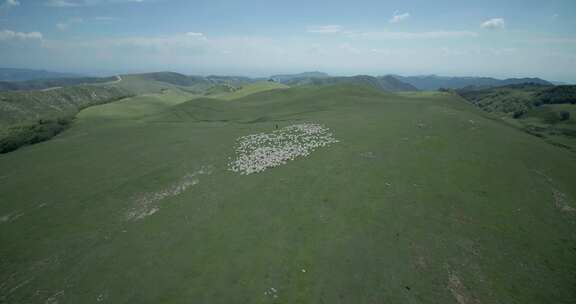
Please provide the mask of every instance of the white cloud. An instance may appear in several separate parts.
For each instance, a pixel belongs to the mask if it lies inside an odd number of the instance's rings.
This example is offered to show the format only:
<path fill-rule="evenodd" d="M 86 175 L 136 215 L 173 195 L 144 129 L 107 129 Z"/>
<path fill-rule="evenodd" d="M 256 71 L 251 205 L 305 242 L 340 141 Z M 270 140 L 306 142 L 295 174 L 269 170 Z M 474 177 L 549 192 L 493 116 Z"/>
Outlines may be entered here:
<path fill-rule="evenodd" d="M 504 19 L 502 18 L 493 18 L 485 21 L 481 24 L 481 28 L 488 29 L 501 29 L 505 28 L 506 24 Z"/>
<path fill-rule="evenodd" d="M 70 1 L 66 0 L 49 0 L 46 4 L 47 6 L 58 7 L 72 7 L 81 6 L 81 3 L 77 2 Z"/>
<path fill-rule="evenodd" d="M 386 31 L 384 32 L 374 32 L 352 33 L 347 35 L 351 38 L 369 39 L 376 40 L 396 40 L 419 39 L 436 39 L 459 38 L 466 38 L 477 37 L 478 35 L 477 33 L 468 31 L 439 31 L 417 32 L 400 32 Z"/>
<path fill-rule="evenodd" d="M 348 52 L 355 54 L 360 54 L 361 52 L 361 50 L 353 46 L 348 43 L 344 43 L 340 45 L 339 44 L 339 48 Z"/>
<path fill-rule="evenodd" d="M 205 34 L 198 32 L 188 32 L 184 35 L 193 39 L 205 41 L 207 40 L 207 38 Z"/>
<path fill-rule="evenodd" d="M 144 3 L 146 0 L 48 0 L 44 3 L 48 6 L 53 7 L 75 7 L 92 6 L 104 4 L 127 3 Z"/>
<path fill-rule="evenodd" d="M 70 49 L 93 49 L 102 50 L 118 48 L 130 48 L 142 50 L 147 52 L 160 51 L 178 51 L 176 50 L 189 51 L 192 49 L 200 49 L 205 47 L 208 42 L 204 35 L 201 33 L 190 32 L 190 33 L 166 36 L 157 36 L 155 37 L 149 36 L 103 39 L 80 41 L 45 41 L 44 48 L 61 50 Z"/>
<path fill-rule="evenodd" d="M 60 30 L 67 30 L 71 25 L 84 22 L 84 19 L 77 17 L 73 17 L 75 18 L 71 18 L 64 22 L 58 23 L 57 22 L 56 27 Z"/>
<path fill-rule="evenodd" d="M 338 33 L 342 32 L 342 27 L 338 25 L 325 25 L 321 26 L 314 26 L 308 27 L 307 32 L 311 33 L 328 34 Z"/>
<path fill-rule="evenodd" d="M 0 41 L 15 40 L 39 40 L 43 38 L 43 35 L 39 32 L 17 32 L 9 30 L 0 30 Z"/>
<path fill-rule="evenodd" d="M 104 16 L 98 16 L 93 18 L 95 19 L 93 20 L 98 21 L 112 21 L 117 20 L 117 18 Z"/>
<path fill-rule="evenodd" d="M 427 32 L 399 32 L 369 33 L 365 37 L 358 31 L 358 40 L 348 39 L 345 32 L 331 36 L 315 36 L 313 40 L 309 35 L 294 36 L 289 39 L 282 37 L 228 36 L 211 36 L 207 40 L 199 39 L 201 30 L 191 27 L 192 34 L 182 33 L 170 35 L 127 37 L 112 37 L 104 39 L 96 39 L 79 36 L 63 38 L 59 40 L 46 39 L 14 43 L 16 47 L 10 48 L 11 43 L 0 41 L 3 47 L 0 65 L 34 65 L 66 69 L 132 71 L 172 70 L 196 74 L 242 74 L 259 75 L 274 74 L 280 71 L 319 70 L 339 74 L 379 74 L 386 73 L 415 74 L 438 73 L 462 75 L 472 73 L 477 75 L 506 76 L 512 71 L 517 75 L 537 75 L 542 77 L 574 79 L 576 67 L 576 57 L 566 49 L 547 44 L 544 52 L 530 47 L 512 48 L 520 37 L 494 45 L 483 45 L 480 40 L 473 43 L 455 44 L 452 37 L 475 37 L 477 33 L 469 32 L 435 31 Z M 557 51 L 559 55 L 552 54 L 547 51 Z M 2 32 L 2 39 L 6 39 L 6 33 Z M 439 39 L 421 41 L 416 39 Z M 11 32 L 10 37 L 18 36 Z"/>
<path fill-rule="evenodd" d="M 408 13 L 402 13 L 401 15 L 399 11 L 395 11 L 393 14 L 392 18 L 389 21 L 389 23 L 398 23 L 410 17 L 410 14 Z"/>
<path fill-rule="evenodd" d="M 375 54 L 382 55 L 391 55 L 392 53 L 393 52 L 389 49 L 383 49 L 373 48 L 375 49 L 370 49 L 370 52 Z"/>
<path fill-rule="evenodd" d="M 5 0 L 1 5 L 0 3 L 0 8 L 4 9 L 8 9 L 13 7 L 21 5 L 19 4 L 21 3 L 17 0 Z"/>
<path fill-rule="evenodd" d="M 192 37 L 204 37 L 204 34 L 203 33 L 195 32 L 187 32 L 186 35 Z"/>

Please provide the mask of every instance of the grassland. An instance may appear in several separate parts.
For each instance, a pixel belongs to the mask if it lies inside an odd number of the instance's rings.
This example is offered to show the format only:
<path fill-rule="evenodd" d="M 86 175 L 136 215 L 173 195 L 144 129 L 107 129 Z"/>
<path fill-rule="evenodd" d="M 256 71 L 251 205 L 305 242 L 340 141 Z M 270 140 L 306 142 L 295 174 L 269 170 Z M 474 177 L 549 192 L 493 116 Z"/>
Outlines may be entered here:
<path fill-rule="evenodd" d="M 526 131 L 550 143 L 567 149 L 576 152 L 576 105 L 570 104 L 556 104 L 552 105 L 544 105 L 526 112 L 523 116 L 517 119 L 512 119 L 506 118 L 505 120 L 511 124 L 517 126 Z M 570 113 L 569 118 L 564 121 L 561 117 L 562 112 Z"/>
<path fill-rule="evenodd" d="M 13 151 L 23 146 L 48 140 L 66 129 L 79 111 L 90 106 L 116 101 L 133 95 L 129 91 L 116 87 L 81 85 L 76 87 L 58 88 L 47 90 L 39 90 L 15 92 L 0 92 L 0 154 Z M 122 79 L 118 78 L 116 83 Z"/>
<path fill-rule="evenodd" d="M 53 139 L 0 157 L 0 302 L 11 303 L 461 303 L 573 303 L 576 299 L 576 235 L 576 155 L 500 122 L 454 95 L 433 92 L 393 94 L 353 85 L 344 85 L 267 90 L 235 99 L 202 97 L 178 88 L 151 88 L 135 81 L 131 84 L 148 94 L 83 110 L 70 129 Z M 247 176 L 228 171 L 237 138 L 305 122 L 322 124 L 330 129 L 338 143 L 278 167 Z"/>
<path fill-rule="evenodd" d="M 69 78 L 47 79 L 41 79 L 31 80 L 19 82 L 12 82 L 0 81 L 0 91 L 15 91 L 38 90 L 48 90 L 52 88 L 68 87 L 73 86 L 91 84 L 102 84 L 115 81 L 118 77 L 104 77 L 100 78 L 94 77 L 80 77 L 76 78 Z"/>
<path fill-rule="evenodd" d="M 236 99 L 260 92 L 279 89 L 284 89 L 289 87 L 280 83 L 272 82 L 265 81 L 263 82 L 259 82 L 243 86 L 239 89 L 229 94 L 223 94 L 217 97 L 222 99 L 229 100 Z"/>
<path fill-rule="evenodd" d="M 576 108 L 576 86 L 552 86 L 533 84 L 521 84 L 494 88 L 466 89 L 457 91 L 462 97 L 483 110 L 491 113 L 510 124 L 517 127 L 550 143 L 576 152 Z M 563 113 L 568 113 L 567 117 L 562 117 Z"/>
<path fill-rule="evenodd" d="M 66 129 L 79 111 L 90 106 L 117 101 L 130 96 L 139 96 L 139 98 L 121 104 L 131 111 L 112 108 L 118 115 L 148 115 L 153 108 L 163 107 L 175 102 L 180 102 L 201 95 L 209 96 L 215 98 L 232 99 L 263 91 L 288 87 L 280 84 L 268 82 L 256 82 L 244 77 L 212 76 L 205 77 L 191 76 L 168 72 L 128 75 L 92 79 L 82 78 L 62 79 L 51 81 L 34 81 L 9 83 L 15 86 L 26 87 L 32 84 L 46 85 L 50 83 L 68 86 L 88 80 L 97 81 L 95 83 L 66 87 L 57 87 L 41 90 L 32 90 L 13 92 L 0 92 L 0 153 L 7 153 L 19 149 L 20 147 L 48 140 Z M 149 97 L 153 94 L 162 94 L 162 98 Z M 108 106 L 99 110 L 106 111 Z"/>
<path fill-rule="evenodd" d="M 45 118 L 67 116 L 74 115 L 80 110 L 89 106 L 118 100 L 132 95 L 128 91 L 117 88 L 113 88 L 96 86 L 88 86 L 86 85 L 59 89 L 48 91 L 5 92 L 0 92 L 0 127 Z"/>

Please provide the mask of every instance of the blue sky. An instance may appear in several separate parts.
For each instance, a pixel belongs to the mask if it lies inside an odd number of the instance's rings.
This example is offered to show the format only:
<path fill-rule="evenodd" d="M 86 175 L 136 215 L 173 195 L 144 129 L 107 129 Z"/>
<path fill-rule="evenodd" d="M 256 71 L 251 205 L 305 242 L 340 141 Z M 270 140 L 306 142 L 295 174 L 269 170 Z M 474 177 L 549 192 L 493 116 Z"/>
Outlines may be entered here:
<path fill-rule="evenodd" d="M 45 69 L 92 74 L 170 70 L 191 74 L 224 74 L 260 76 L 273 74 L 318 70 L 338 75 L 363 74 L 422 74 L 494 76 L 500 78 L 534 76 L 552 80 L 576 82 L 576 0 L 521 1 L 487 0 L 480 1 L 456 0 L 440 1 L 418 0 L 388 1 L 378 0 L 287 1 L 187 0 L 0 0 L 0 66 Z"/>

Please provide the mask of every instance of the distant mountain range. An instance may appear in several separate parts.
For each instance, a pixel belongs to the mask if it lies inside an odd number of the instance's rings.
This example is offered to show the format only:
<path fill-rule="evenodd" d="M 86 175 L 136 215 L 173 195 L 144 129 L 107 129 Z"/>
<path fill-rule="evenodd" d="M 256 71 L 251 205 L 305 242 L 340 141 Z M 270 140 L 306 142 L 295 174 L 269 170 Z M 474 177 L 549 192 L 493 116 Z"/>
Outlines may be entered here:
<path fill-rule="evenodd" d="M 0 81 L 24 81 L 42 79 L 68 78 L 82 77 L 82 75 L 73 74 L 56 72 L 41 70 L 24 69 L 12 68 L 0 68 Z"/>
<path fill-rule="evenodd" d="M 328 85 L 348 83 L 351 84 L 362 84 L 383 91 L 393 92 L 404 91 L 417 91 L 418 89 L 411 85 L 398 80 L 391 76 L 381 76 L 377 77 L 365 75 L 357 75 L 359 76 L 343 77 L 311 78 L 305 79 L 294 79 L 285 83 L 290 86 L 305 85 Z"/>
<path fill-rule="evenodd" d="M 376 76 L 372 76 L 362 75 L 346 77 L 334 77 L 322 72 L 306 72 L 298 74 L 278 75 L 271 76 L 270 79 L 290 86 L 301 85 L 316 85 L 347 82 L 357 83 L 361 82 L 386 91 L 394 91 L 437 90 L 441 88 L 452 89 L 461 89 L 466 87 L 485 88 L 530 83 L 544 85 L 554 85 L 554 83 L 538 78 L 512 78 L 503 80 L 489 77 L 449 77 L 433 75 L 419 76 L 402 76 L 398 75 Z"/>
<path fill-rule="evenodd" d="M 271 79 L 277 82 L 283 83 L 296 80 L 307 79 L 317 79 L 328 78 L 332 76 L 322 72 L 313 71 L 315 72 L 307 72 L 295 74 L 291 74 L 277 75 L 270 76 L 270 80 Z"/>
<path fill-rule="evenodd" d="M 346 77 L 333 77 L 327 74 L 319 72 L 308 72 L 290 75 L 277 75 L 266 78 L 253 78 L 238 76 L 193 76 L 172 72 L 156 72 L 143 74 L 125 75 L 148 81 L 166 83 L 177 86 L 200 91 L 206 90 L 214 86 L 222 85 L 226 85 L 234 87 L 240 87 L 252 83 L 264 81 L 272 81 L 290 86 L 300 86 L 305 85 L 316 86 L 340 84 L 344 83 L 365 85 L 383 91 L 393 92 L 402 91 L 417 91 L 417 88 L 409 84 L 403 82 L 391 76 L 381 76 L 377 77 L 365 75 L 361 75 Z M 77 78 L 40 79 L 23 81 L 0 81 L 0 91 L 21 91 L 40 90 L 58 87 L 68 87 L 83 84 L 93 84 L 104 83 L 114 81 L 117 77 L 97 78 L 81 77 Z M 53 74 L 58 76 L 61 74 Z"/>
<path fill-rule="evenodd" d="M 158 81 L 180 86 L 194 86 L 201 85 L 208 86 L 216 84 L 245 85 L 256 81 L 258 80 L 247 77 L 237 76 L 218 76 L 214 75 L 203 77 L 205 76 L 191 76 L 173 72 L 153 72 L 155 73 L 135 74 L 143 79 Z"/>
<path fill-rule="evenodd" d="M 461 89 L 467 87 L 485 88 L 510 85 L 527 83 L 531 83 L 545 85 L 554 85 L 550 82 L 539 78 L 513 78 L 501 80 L 499 79 L 488 77 L 449 77 L 433 75 L 419 76 L 408 76 L 390 75 L 401 81 L 412 85 L 420 90 L 437 90 L 441 88 L 452 89 Z"/>
<path fill-rule="evenodd" d="M 395 92 L 400 91 L 417 91 L 417 88 L 409 84 L 403 82 L 391 76 L 380 76 L 376 77 L 367 75 L 361 75 L 345 77 L 333 77 L 327 74 L 319 72 L 308 72 L 292 75 L 279 75 L 271 76 L 270 79 L 289 86 L 314 85 L 327 85 L 347 83 L 354 84 L 362 84 L 383 91 Z"/>
<path fill-rule="evenodd" d="M 192 87 L 196 89 L 206 89 L 214 85 L 227 85 L 239 87 L 251 83 L 265 81 L 272 81 L 290 86 L 302 86 L 306 85 L 313 86 L 319 86 L 348 83 L 351 84 L 361 84 L 383 91 L 393 92 L 402 91 L 418 91 L 415 87 L 409 84 L 404 83 L 391 76 L 381 76 L 377 77 L 365 75 L 352 76 L 348 77 L 333 77 L 327 74 L 319 72 L 308 72 L 290 75 L 275 75 L 268 78 L 254 78 L 231 76 L 189 76 L 172 72 L 157 72 L 155 73 L 150 73 L 134 75 L 142 79 L 167 83 L 179 86 Z"/>
<path fill-rule="evenodd" d="M 394 92 L 398 91 L 437 90 L 441 88 L 452 89 L 473 88 L 478 89 L 529 83 L 543 85 L 556 85 L 561 83 L 551 82 L 538 78 L 521 78 L 499 79 L 488 77 L 449 77 L 433 75 L 415 76 L 403 76 L 397 75 L 375 76 L 364 75 L 350 76 L 332 76 L 323 72 L 314 71 L 302 73 L 273 75 L 267 78 L 254 78 L 238 76 L 192 76 L 171 72 L 161 72 L 137 74 L 144 79 L 168 83 L 179 86 L 192 86 L 202 89 L 215 85 L 224 84 L 235 86 L 241 86 L 259 81 L 268 80 L 290 86 L 311 85 L 326 85 L 344 83 L 363 84 L 384 91 Z M 86 77 L 65 73 L 26 69 L 0 68 L 0 91 L 13 90 L 38 90 L 55 87 L 66 87 L 81 84 L 95 83 L 111 81 L 111 77 L 106 78 Z"/>

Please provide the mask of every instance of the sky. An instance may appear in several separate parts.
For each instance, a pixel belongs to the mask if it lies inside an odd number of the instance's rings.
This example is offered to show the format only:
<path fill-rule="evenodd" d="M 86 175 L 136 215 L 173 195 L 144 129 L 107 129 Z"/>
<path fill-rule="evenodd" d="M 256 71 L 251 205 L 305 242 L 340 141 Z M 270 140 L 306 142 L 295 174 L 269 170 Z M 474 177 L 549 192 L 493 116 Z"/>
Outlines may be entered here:
<path fill-rule="evenodd" d="M 257 76 L 308 71 L 321 71 L 336 75 L 368 74 L 373 75 L 397 74 L 404 75 L 489 76 L 498 78 L 519 77 L 539 77 L 550 80 L 576 83 L 576 0 L 481 0 L 448 0 L 444 1 L 416 0 L 387 1 L 381 0 L 293 0 L 287 1 L 239 0 L 0 0 L 0 67 L 29 68 L 97 75 L 159 71 L 171 71 L 198 75 L 219 74 Z"/>

